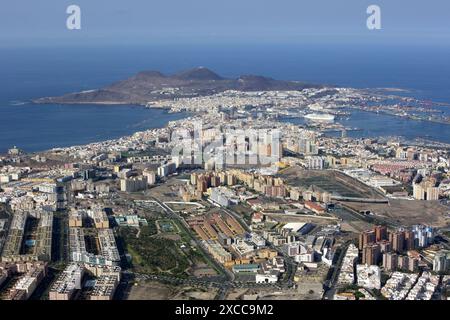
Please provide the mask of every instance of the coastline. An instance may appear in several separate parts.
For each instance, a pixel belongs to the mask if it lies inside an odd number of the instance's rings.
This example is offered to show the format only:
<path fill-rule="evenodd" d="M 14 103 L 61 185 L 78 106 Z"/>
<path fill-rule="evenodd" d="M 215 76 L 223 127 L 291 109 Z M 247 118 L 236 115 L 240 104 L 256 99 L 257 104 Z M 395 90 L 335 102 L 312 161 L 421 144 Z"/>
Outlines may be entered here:
<path fill-rule="evenodd" d="M 298 94 L 289 93 L 295 91 L 300 92 L 307 97 L 304 104 L 289 106 L 288 101 L 285 106 L 267 109 L 268 116 L 291 109 L 294 113 L 303 108 L 307 112 L 314 112 L 312 105 L 319 104 L 319 111 L 338 110 L 345 108 L 399 118 L 410 121 L 450 125 L 449 117 L 439 115 L 442 119 L 429 117 L 422 103 L 429 101 L 421 100 L 414 95 L 414 90 L 397 87 L 372 87 L 361 88 L 338 86 L 328 87 L 311 83 L 297 82 L 302 85 L 303 89 L 293 89 L 287 85 L 293 80 L 276 80 L 260 76 L 240 76 L 237 80 L 262 81 L 257 83 L 263 87 L 264 82 L 268 85 L 285 85 L 284 89 L 253 90 L 244 86 L 238 90 L 225 89 L 216 83 L 222 81 L 229 82 L 232 78 L 223 78 L 203 67 L 199 67 L 176 74 L 166 75 L 153 71 L 142 71 L 129 78 L 114 83 L 102 88 L 69 93 L 58 96 L 50 96 L 31 99 L 31 103 L 37 105 L 84 106 L 103 106 L 108 107 L 117 106 L 134 107 L 144 109 L 163 110 L 163 114 L 172 114 L 187 113 L 187 117 L 195 113 L 209 112 L 210 108 L 220 107 L 207 99 L 219 100 L 226 95 L 230 100 L 219 101 L 228 108 L 232 106 L 238 109 L 243 106 L 239 100 L 247 94 L 251 95 L 259 92 L 268 94 L 266 99 L 267 103 L 272 103 L 271 96 L 274 92 L 290 95 L 296 99 Z M 118 136 L 114 135 L 113 140 L 147 130 L 141 126 L 148 121 L 158 121 L 159 117 L 136 123 L 130 126 L 142 127 Z M 343 100 L 337 99 L 337 104 L 333 108 L 333 99 L 351 97 L 352 106 L 341 104 Z M 90 143 L 111 140 L 103 133 L 103 137 L 93 138 L 89 136 Z M 378 110 L 367 109 L 365 102 L 372 103 L 381 102 Z M 255 109 L 259 109 L 258 100 L 253 104 L 250 97 L 249 102 Z M 434 106 L 450 106 L 450 104 L 432 102 Z M 55 147 L 32 152 L 43 152 L 60 147 L 61 143 Z M 400 103 L 391 106 L 390 100 L 398 99 Z M 423 112 L 425 117 L 417 117 L 413 112 Z M 317 91 L 311 96 L 307 95 L 310 88 Z M 136 84 L 140 84 L 139 91 L 133 92 Z M 167 122 L 157 126 L 162 129 L 167 126 Z M 174 87 L 167 86 L 166 82 L 170 80 Z M 413 108 L 409 110 L 405 109 L 410 102 Z M 214 95 L 212 88 L 220 88 Z M 101 116 L 98 121 L 106 121 Z M 62 144 L 69 148 L 72 144 Z M 83 142 L 75 145 L 87 145 Z M 364 130 L 359 126 L 355 126 L 360 130 Z M 193 84 L 192 90 L 188 84 Z M 122 123 L 116 126 L 124 127 Z M 443 140 L 433 140 L 439 143 Z M 436 115 L 430 112 L 430 116 Z M 404 96 L 400 93 L 409 94 Z M 273 80 L 276 84 L 269 82 Z M 206 91 L 201 90 L 208 87 Z M 230 94 L 226 92 L 235 92 Z"/>
<path fill-rule="evenodd" d="M 93 105 L 87 104 L 39 104 L 45 108 L 43 112 L 37 104 L 30 103 L 18 106 L 9 106 L 9 112 L 13 112 L 17 115 L 8 122 L 14 131 L 9 130 L 7 126 L 3 126 L 3 140 L 0 136 L 0 155 L 6 154 L 8 149 L 16 145 L 29 154 L 35 154 L 48 152 L 53 149 L 66 148 L 119 139 L 147 130 L 167 128 L 169 122 L 190 117 L 192 113 L 184 112 L 172 112 L 166 108 L 149 108 L 143 105 L 133 104 L 97 104 Z M 19 126 L 14 125 L 18 121 L 25 122 L 22 114 L 27 113 L 27 120 L 34 124 L 30 132 L 21 130 L 20 127 L 30 127 L 23 123 Z M 77 117 L 78 124 L 72 122 L 73 116 Z M 49 120 L 58 119 L 56 124 Z M 20 108 L 20 112 L 15 112 L 16 108 Z M 70 122 L 70 127 L 65 125 Z M 31 108 L 35 105 L 39 108 Z M 36 127 L 34 123 L 40 123 Z"/>
<path fill-rule="evenodd" d="M 375 110 L 366 109 L 364 108 L 358 109 L 355 107 L 348 106 L 347 108 L 353 109 L 358 111 L 362 111 L 377 114 L 381 114 L 390 116 L 397 117 L 414 121 L 427 122 L 442 124 L 450 126 L 450 121 L 440 121 L 436 119 L 425 119 L 416 117 L 409 115 L 402 115 L 381 110 L 373 111 Z"/>
<path fill-rule="evenodd" d="M 180 119 L 185 119 L 196 113 L 193 112 L 176 110 L 169 105 L 153 104 L 153 102 L 146 103 L 145 105 L 141 104 L 128 104 L 117 102 L 112 104 L 105 102 L 89 103 L 85 102 L 61 104 L 62 103 L 55 103 L 55 105 L 68 106 L 72 105 L 75 106 L 79 105 L 108 106 L 127 106 L 145 109 L 162 110 L 163 114 L 178 114 L 182 113 L 186 115 Z M 43 153 L 59 149 L 85 146 L 94 143 L 102 143 L 128 137 L 140 132 L 144 132 L 148 130 L 162 129 L 166 129 L 168 125 L 168 122 L 156 128 L 137 130 L 121 136 L 110 139 L 103 139 L 72 145 L 59 146 L 33 151 L 31 154 Z M 419 119 L 415 119 L 411 117 L 399 115 L 381 111 L 377 112 L 372 110 L 366 110 L 361 108 L 349 107 L 352 110 L 381 114 L 391 117 L 396 117 L 410 121 L 435 123 L 449 125 L 448 123 L 442 123 L 435 121 Z M 429 140 L 435 143 L 448 145 L 446 142 L 437 140 Z M 422 137 L 419 136 L 415 139 L 424 140 L 428 140 Z M 358 127 L 359 132 L 363 130 Z M 400 138 L 402 135 L 398 135 Z"/>

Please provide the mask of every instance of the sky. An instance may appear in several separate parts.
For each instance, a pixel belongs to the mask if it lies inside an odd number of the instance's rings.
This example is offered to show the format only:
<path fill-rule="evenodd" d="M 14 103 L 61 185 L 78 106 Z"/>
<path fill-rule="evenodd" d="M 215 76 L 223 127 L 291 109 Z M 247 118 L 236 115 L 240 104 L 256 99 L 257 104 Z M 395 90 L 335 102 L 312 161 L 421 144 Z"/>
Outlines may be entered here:
<path fill-rule="evenodd" d="M 450 0 L 291 0 L 83 0 L 15 0 L 0 2 L 0 47 L 5 47 L 41 45 L 48 46 L 66 44 L 84 45 L 120 44 L 195 43 L 275 43 L 280 42 L 291 43 L 310 41 L 362 42 L 367 41 L 446 44 L 450 43 Z M 367 7 L 374 4 L 381 8 L 382 29 L 369 31 L 366 26 Z M 81 8 L 81 30 L 70 30 L 66 29 L 67 7 L 74 4 Z"/>

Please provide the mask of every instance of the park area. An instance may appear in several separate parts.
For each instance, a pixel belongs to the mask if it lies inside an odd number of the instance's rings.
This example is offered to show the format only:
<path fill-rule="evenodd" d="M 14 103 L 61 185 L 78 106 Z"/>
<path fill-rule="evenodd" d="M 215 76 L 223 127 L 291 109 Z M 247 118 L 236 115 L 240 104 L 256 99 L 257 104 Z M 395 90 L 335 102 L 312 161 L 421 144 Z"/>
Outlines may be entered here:
<path fill-rule="evenodd" d="M 121 227 L 118 232 L 121 243 L 126 252 L 132 257 L 129 266 L 134 272 L 149 275 L 164 275 L 185 278 L 201 273 L 205 275 L 215 275 L 218 273 L 208 264 L 208 259 L 200 249 L 192 242 L 190 237 L 179 224 L 175 221 L 165 219 L 157 221 L 153 220 L 148 221 L 148 226 L 144 226 L 139 228 L 127 227 Z"/>

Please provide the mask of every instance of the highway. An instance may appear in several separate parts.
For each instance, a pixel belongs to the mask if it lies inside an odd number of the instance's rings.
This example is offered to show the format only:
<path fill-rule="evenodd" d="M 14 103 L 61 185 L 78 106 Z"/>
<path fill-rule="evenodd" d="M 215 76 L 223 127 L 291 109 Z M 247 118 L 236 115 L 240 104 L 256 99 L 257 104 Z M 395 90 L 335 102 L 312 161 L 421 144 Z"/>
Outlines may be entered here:
<path fill-rule="evenodd" d="M 355 202 L 368 203 L 389 203 L 389 201 L 388 199 L 384 199 L 366 198 L 348 197 L 340 196 L 336 196 L 334 195 L 330 197 L 332 200 L 343 201 Z"/>
<path fill-rule="evenodd" d="M 327 288 L 324 293 L 323 298 L 328 300 L 332 300 L 335 292 L 336 290 L 336 286 L 341 267 L 342 267 L 343 260 L 348 247 L 350 245 L 351 241 L 350 240 L 341 245 L 340 250 L 341 250 L 336 262 L 333 267 L 333 273 L 330 280 L 329 280 Z"/>
<path fill-rule="evenodd" d="M 364 215 L 360 213 L 348 206 L 343 203 L 339 203 L 340 207 L 345 209 L 346 213 L 355 218 L 362 221 L 372 224 L 384 224 L 392 228 L 398 228 L 399 226 L 400 225 L 396 224 L 389 220 L 384 218 L 384 219 L 375 215 Z"/>

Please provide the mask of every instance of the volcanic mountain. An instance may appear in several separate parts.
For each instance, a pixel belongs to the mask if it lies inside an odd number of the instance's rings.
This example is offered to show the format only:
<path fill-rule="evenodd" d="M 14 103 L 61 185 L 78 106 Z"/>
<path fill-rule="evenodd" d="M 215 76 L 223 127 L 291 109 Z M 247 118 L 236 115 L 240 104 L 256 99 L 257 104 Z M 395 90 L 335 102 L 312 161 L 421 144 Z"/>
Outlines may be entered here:
<path fill-rule="evenodd" d="M 125 80 L 119 81 L 103 88 L 67 94 L 55 97 L 46 97 L 36 99 L 32 102 L 39 103 L 80 104 L 146 104 L 153 101 L 178 98 L 202 96 L 210 95 L 228 90 L 247 91 L 262 91 L 277 90 L 281 91 L 292 90 L 302 90 L 306 88 L 320 88 L 323 86 L 294 81 L 275 80 L 267 77 L 251 75 L 243 75 L 235 79 L 225 78 L 204 67 L 198 67 L 170 75 L 165 75 L 157 71 L 143 71 Z"/>

